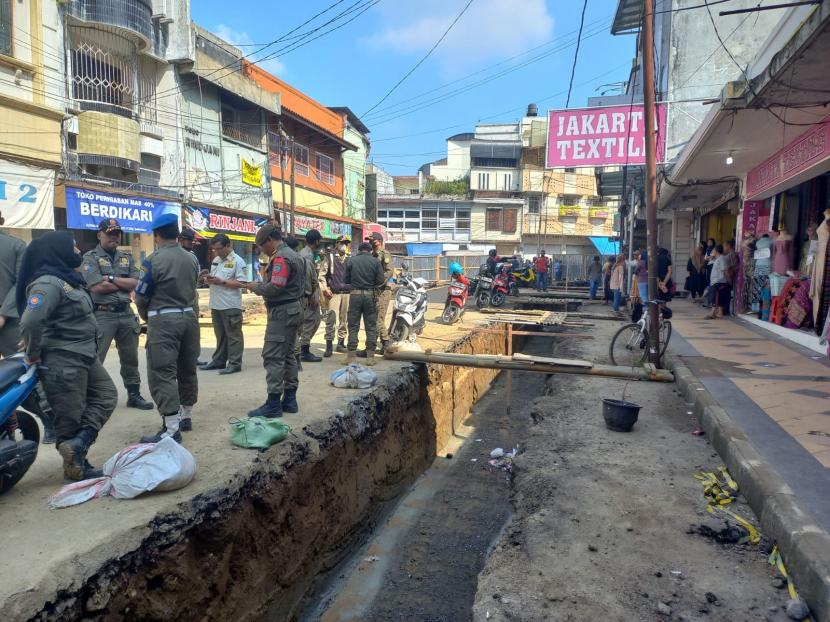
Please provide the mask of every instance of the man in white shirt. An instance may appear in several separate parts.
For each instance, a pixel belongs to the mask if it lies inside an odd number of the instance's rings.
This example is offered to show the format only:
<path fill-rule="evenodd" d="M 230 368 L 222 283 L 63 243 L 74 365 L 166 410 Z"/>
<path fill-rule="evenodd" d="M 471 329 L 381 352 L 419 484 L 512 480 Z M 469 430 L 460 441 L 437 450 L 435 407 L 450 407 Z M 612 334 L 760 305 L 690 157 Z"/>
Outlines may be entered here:
<path fill-rule="evenodd" d="M 209 363 L 200 367 L 203 370 L 219 370 L 220 376 L 240 372 L 244 347 L 244 340 L 242 328 L 243 318 L 241 290 L 247 286 L 247 268 L 243 259 L 233 251 L 232 243 L 226 234 L 218 234 L 211 239 L 210 245 L 215 254 L 211 266 L 209 275 L 204 278 L 210 289 L 210 304 L 212 321 L 217 343 L 212 359 Z"/>

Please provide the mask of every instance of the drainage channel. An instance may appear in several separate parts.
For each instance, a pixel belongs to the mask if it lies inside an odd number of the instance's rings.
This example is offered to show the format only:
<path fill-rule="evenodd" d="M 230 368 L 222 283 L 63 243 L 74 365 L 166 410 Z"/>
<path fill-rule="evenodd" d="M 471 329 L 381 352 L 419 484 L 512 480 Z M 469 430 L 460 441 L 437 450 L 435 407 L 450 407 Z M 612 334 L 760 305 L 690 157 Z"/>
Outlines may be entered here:
<path fill-rule="evenodd" d="M 300 617 L 301 622 L 336 622 L 385 620 L 462 621 L 471 619 L 478 577 L 491 547 L 511 517 L 510 486 L 507 473 L 488 465 L 491 450 L 496 447 L 511 448 L 523 437 L 526 418 L 520 415 L 521 405 L 543 390 L 545 375 L 515 372 L 512 384 L 513 416 L 507 416 L 505 374 L 500 375 L 493 383 L 489 392 L 475 405 L 469 418 L 430 467 L 397 502 L 367 541 L 349 558 L 335 568 Z M 550 347 L 549 339 L 526 343 L 528 354 Z"/>

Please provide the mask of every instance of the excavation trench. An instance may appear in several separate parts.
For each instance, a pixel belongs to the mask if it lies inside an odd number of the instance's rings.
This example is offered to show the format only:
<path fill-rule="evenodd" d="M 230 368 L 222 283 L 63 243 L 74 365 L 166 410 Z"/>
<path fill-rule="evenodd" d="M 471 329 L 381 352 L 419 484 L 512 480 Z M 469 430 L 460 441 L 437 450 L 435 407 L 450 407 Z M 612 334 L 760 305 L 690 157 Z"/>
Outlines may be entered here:
<path fill-rule="evenodd" d="M 351 402 L 345 409 L 333 413 L 327 420 L 306 426 L 283 443 L 259 455 L 250 469 L 230 479 L 225 485 L 195 497 L 176 512 L 154 518 L 151 533 L 133 551 L 106 562 L 76 590 L 59 593 L 31 619 L 154 620 L 289 620 L 297 618 L 311 595 L 316 594 L 331 572 L 370 537 L 396 500 L 427 470 L 441 449 L 455 438 L 474 405 L 484 394 L 497 374 L 494 370 L 438 366 L 407 367 L 389 377 L 383 386 Z M 463 353 L 504 353 L 505 335 L 472 333 L 456 341 L 448 350 Z"/>

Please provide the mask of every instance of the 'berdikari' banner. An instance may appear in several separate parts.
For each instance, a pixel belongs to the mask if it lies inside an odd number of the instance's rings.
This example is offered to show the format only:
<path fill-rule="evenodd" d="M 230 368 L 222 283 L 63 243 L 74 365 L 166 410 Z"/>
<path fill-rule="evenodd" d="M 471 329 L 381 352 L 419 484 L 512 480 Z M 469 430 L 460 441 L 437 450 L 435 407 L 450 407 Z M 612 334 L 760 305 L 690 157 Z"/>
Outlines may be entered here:
<path fill-rule="evenodd" d="M 628 105 L 548 111 L 548 134 L 546 168 L 637 165 L 645 165 L 645 138 L 644 105 Z M 656 107 L 657 149 L 657 162 L 662 161 L 665 148 L 665 125 L 666 105 L 659 103 Z"/>
<path fill-rule="evenodd" d="M 181 205 L 174 202 L 143 197 L 134 197 L 86 189 L 66 186 L 67 228 L 74 229 L 98 230 L 99 221 L 109 218 L 116 218 L 125 233 L 152 233 L 151 224 L 157 216 L 167 213 L 175 213 L 180 219 L 181 213 Z"/>

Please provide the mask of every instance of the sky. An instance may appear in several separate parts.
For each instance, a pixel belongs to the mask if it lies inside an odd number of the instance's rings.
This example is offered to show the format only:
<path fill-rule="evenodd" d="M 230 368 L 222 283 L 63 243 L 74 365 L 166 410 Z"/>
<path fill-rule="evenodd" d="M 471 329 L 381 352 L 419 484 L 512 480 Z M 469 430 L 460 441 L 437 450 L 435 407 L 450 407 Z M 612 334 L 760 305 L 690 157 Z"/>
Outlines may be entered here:
<path fill-rule="evenodd" d="M 190 4 L 194 21 L 241 48 L 251 59 L 326 106 L 349 106 L 369 128 L 372 145 L 370 159 L 393 175 L 414 174 L 422 164 L 446 157 L 446 137 L 474 129 L 475 123 L 513 122 L 523 116 L 529 102 L 538 104 L 540 115 L 550 109 L 564 108 L 582 7 L 580 0 L 474 0 L 430 56 L 384 101 L 380 100 L 424 57 L 470 0 L 310 0 L 298 3 L 258 1 L 254 11 L 251 3 L 239 5 L 242 10 L 229 10 L 228 0 L 199 0 Z M 618 0 L 588 0 L 570 107 L 585 106 L 588 98 L 615 87 L 606 85 L 627 80 L 634 55 L 635 35 L 611 36 L 610 26 Z M 342 24 L 340 28 L 320 37 L 326 30 Z M 345 11 L 337 21 L 323 25 Z"/>

